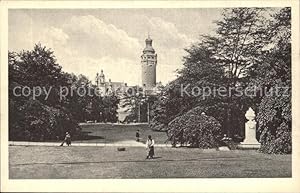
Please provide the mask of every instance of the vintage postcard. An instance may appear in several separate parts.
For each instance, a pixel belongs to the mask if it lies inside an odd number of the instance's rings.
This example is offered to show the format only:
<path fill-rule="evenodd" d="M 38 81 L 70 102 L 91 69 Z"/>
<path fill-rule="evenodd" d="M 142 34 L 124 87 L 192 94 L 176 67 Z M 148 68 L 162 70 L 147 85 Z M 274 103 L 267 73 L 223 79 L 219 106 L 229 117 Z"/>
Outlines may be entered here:
<path fill-rule="evenodd" d="M 101 1 L 34 1 L 1 1 L 1 191 L 26 192 L 236 192 L 300 192 L 298 167 L 299 157 L 299 122 L 296 118 L 298 114 L 299 80 L 299 0 L 285 1 Z"/>

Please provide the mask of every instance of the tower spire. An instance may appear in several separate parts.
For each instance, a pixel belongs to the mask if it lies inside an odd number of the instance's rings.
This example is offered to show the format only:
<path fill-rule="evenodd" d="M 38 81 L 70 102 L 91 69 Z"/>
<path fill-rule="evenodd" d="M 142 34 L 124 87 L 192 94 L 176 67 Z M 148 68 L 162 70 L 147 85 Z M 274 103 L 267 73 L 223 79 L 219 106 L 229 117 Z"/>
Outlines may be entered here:
<path fill-rule="evenodd" d="M 146 46 L 143 51 L 143 53 L 141 57 L 142 71 L 142 85 L 146 87 L 147 89 L 151 89 L 155 87 L 156 83 L 156 72 L 157 58 L 157 54 L 156 54 L 154 49 L 152 46 L 152 40 L 150 37 L 150 35 L 148 31 L 148 36 L 146 40 L 145 39 Z"/>

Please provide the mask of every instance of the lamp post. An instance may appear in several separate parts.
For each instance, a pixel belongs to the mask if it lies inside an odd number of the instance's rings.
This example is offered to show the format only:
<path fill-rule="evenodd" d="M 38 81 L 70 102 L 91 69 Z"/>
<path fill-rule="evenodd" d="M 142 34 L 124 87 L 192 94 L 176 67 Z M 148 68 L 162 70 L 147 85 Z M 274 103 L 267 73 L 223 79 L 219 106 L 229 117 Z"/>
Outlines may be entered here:
<path fill-rule="evenodd" d="M 136 95 L 136 99 L 138 104 L 138 123 L 142 122 L 141 121 L 141 105 L 143 101 L 143 99 L 140 99 L 140 95 L 137 91 Z"/>
<path fill-rule="evenodd" d="M 139 106 L 143 105 L 144 103 L 145 102 L 146 102 L 144 98 L 143 97 L 140 101 Z M 139 108 L 140 119 L 139 122 L 141 122 L 141 108 Z"/>
<path fill-rule="evenodd" d="M 134 99 L 133 98 L 132 103 L 135 102 L 136 105 L 137 103 L 138 107 L 138 122 L 141 122 L 141 105 L 145 104 L 146 102 L 147 106 L 147 122 L 150 123 L 150 103 L 149 96 L 141 96 L 138 92 L 136 95 L 136 99 Z"/>
<path fill-rule="evenodd" d="M 140 119 L 141 119 L 140 106 L 140 104 L 141 106 L 140 101 L 138 101 L 138 123 L 142 122 L 141 121 Z"/>
<path fill-rule="evenodd" d="M 148 100 L 147 105 L 147 119 L 149 125 L 150 123 L 150 103 Z"/>

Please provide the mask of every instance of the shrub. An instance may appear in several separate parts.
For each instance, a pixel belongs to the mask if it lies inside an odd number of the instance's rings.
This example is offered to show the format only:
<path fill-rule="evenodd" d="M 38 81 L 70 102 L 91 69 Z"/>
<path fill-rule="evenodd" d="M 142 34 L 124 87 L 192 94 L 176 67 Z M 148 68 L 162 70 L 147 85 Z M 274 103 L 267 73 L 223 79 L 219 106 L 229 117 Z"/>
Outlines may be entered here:
<path fill-rule="evenodd" d="M 258 130 L 260 134 L 260 140 L 261 146 L 260 151 L 264 153 L 275 154 L 288 154 L 292 152 L 292 136 L 291 123 L 292 119 L 291 114 L 291 95 L 284 95 L 283 90 L 279 90 L 278 95 L 272 95 L 264 97 L 259 107 L 259 112 L 257 117 L 258 123 Z M 291 90 L 288 91 L 291 92 Z"/>
<path fill-rule="evenodd" d="M 19 110 L 18 118 L 13 121 L 10 121 L 9 140 L 22 140 L 37 141 L 52 140 L 63 139 L 66 131 L 70 132 L 73 139 L 80 133 L 76 121 L 72 118 L 71 114 L 62 109 L 47 106 L 43 104 L 37 100 L 29 100 L 17 110 Z M 12 117 L 17 114 L 10 114 Z"/>
<path fill-rule="evenodd" d="M 221 126 L 219 122 L 213 117 L 202 114 L 201 107 L 196 107 L 181 116 L 177 117 L 168 124 L 168 130 L 167 132 L 169 139 L 173 145 L 180 144 L 182 145 L 185 144 L 191 147 L 197 147 L 206 149 L 207 148 L 213 148 L 218 147 L 219 141 L 221 137 Z"/>

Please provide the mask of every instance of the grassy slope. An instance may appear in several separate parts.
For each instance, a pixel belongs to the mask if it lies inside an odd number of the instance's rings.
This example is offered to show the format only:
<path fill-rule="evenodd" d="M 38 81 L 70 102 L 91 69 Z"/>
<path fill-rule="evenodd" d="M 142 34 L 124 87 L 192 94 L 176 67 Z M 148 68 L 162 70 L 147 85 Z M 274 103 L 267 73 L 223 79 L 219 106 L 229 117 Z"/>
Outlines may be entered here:
<path fill-rule="evenodd" d="M 9 156 L 10 162 L 9 166 L 10 172 L 9 171 L 10 178 L 52 178 L 56 179 L 61 178 L 155 178 L 194 177 L 202 178 L 205 177 L 291 177 L 291 155 L 269 155 L 258 153 L 252 150 L 246 151 L 214 152 L 204 152 L 200 149 L 178 148 L 156 148 L 156 159 L 150 160 L 145 160 L 146 152 L 145 148 L 133 147 L 129 147 L 123 152 L 118 152 L 115 147 L 39 147 L 9 146 Z"/>
<path fill-rule="evenodd" d="M 155 132 L 150 129 L 147 125 L 116 125 L 106 124 L 102 124 L 100 125 L 82 125 L 81 127 L 83 132 L 86 132 L 88 135 L 87 139 L 79 140 L 76 141 L 89 142 L 104 142 L 108 143 L 129 140 L 135 140 L 135 134 L 137 129 L 139 129 L 141 134 L 141 141 L 144 143 L 148 135 L 151 135 L 156 142 L 157 143 L 163 143 L 167 140 L 167 136 L 165 132 Z"/>

